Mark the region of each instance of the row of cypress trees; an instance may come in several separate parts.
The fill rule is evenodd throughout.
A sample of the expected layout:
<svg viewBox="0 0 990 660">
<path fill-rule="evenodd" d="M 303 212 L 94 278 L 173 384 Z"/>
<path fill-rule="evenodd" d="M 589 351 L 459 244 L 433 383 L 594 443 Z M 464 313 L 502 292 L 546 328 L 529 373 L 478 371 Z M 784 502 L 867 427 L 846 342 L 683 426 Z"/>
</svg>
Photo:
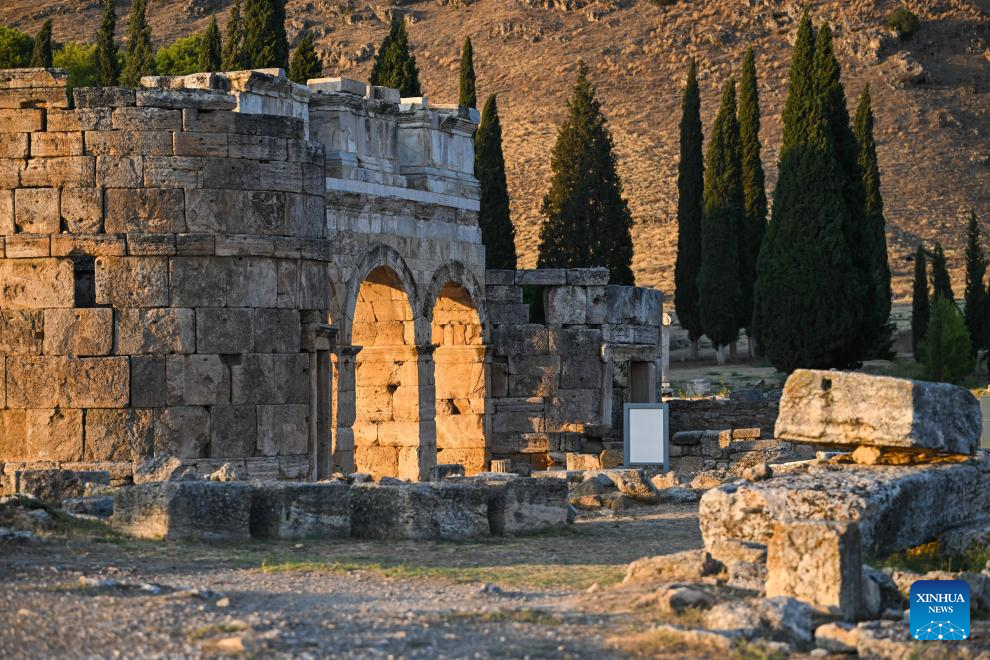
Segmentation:
<svg viewBox="0 0 990 660">
<path fill-rule="evenodd" d="M 290 62 L 288 40 L 285 29 L 285 0 L 244 0 L 243 15 L 241 0 L 235 0 L 228 21 L 226 39 L 222 38 L 214 15 L 199 42 L 199 69 L 209 71 L 280 67 L 288 70 L 290 79 L 299 82 L 318 76 L 322 69 L 311 34 L 304 35 L 294 51 Z M 150 29 L 146 19 L 147 0 L 133 0 L 129 13 L 127 45 L 122 59 L 115 39 L 116 19 L 113 0 L 104 0 L 101 24 L 96 40 L 95 61 L 99 86 L 137 86 L 142 76 L 155 74 L 155 62 Z"/>
<path fill-rule="evenodd" d="M 767 208 L 758 134 L 760 119 L 753 51 L 746 52 L 740 80 L 740 101 L 737 109 L 734 79 L 727 81 L 705 160 L 701 155 L 700 95 L 693 63 L 682 102 L 678 261 L 675 276 L 675 303 L 679 319 L 694 345 L 704 333 L 717 347 L 733 343 L 743 327 L 777 369 L 788 373 L 798 367 L 823 368 L 859 366 L 863 360 L 890 356 L 892 328 L 889 322 L 891 294 L 884 219 L 869 89 L 863 91 L 854 120 L 850 119 L 829 26 L 824 26 L 816 33 L 807 14 L 799 27 L 790 73 L 790 87 L 783 115 L 783 140 L 770 224 L 765 224 Z"/>
</svg>

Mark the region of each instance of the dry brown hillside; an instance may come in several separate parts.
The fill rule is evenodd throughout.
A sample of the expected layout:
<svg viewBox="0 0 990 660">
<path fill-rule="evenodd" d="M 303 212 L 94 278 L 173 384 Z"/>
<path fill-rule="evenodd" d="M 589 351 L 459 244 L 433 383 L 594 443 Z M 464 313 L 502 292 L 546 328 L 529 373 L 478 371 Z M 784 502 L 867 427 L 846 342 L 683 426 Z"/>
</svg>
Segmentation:
<svg viewBox="0 0 990 660">
<path fill-rule="evenodd" d="M 615 136 L 626 191 L 635 219 L 635 269 L 639 282 L 671 291 L 676 243 L 676 169 L 680 87 L 689 57 L 699 58 L 706 127 L 713 118 L 719 86 L 736 68 L 746 45 L 755 45 L 762 79 L 764 157 L 772 191 L 791 42 L 803 6 L 809 5 L 817 20 L 832 22 L 843 61 L 848 96 L 852 104 L 867 81 L 873 88 L 895 290 L 902 297 L 908 294 L 911 265 L 905 259 L 919 240 L 944 242 L 955 270 L 957 293 L 962 291 L 963 216 L 974 207 L 990 230 L 990 0 L 917 0 L 905 2 L 922 20 L 922 29 L 911 41 L 899 42 L 886 28 L 886 15 L 900 3 L 893 0 L 682 0 L 672 7 L 659 7 L 648 0 L 400 0 L 390 4 L 355 0 L 288 0 L 289 34 L 294 41 L 301 30 L 312 30 L 318 39 L 328 74 L 364 78 L 394 11 L 406 15 L 427 95 L 439 101 L 455 100 L 459 48 L 466 35 L 474 39 L 480 94 L 500 93 L 517 243 L 524 267 L 534 264 L 541 203 L 548 179 L 548 157 L 578 58 L 590 64 Z M 100 14 L 98 0 L 5 0 L 0 7 L 0 22 L 33 32 L 50 16 L 57 40 L 92 40 Z M 224 19 L 231 0 L 150 0 L 151 23 L 159 45 L 203 28 L 211 12 L 218 11 Z M 118 1 L 121 34 L 129 2 Z"/>
</svg>

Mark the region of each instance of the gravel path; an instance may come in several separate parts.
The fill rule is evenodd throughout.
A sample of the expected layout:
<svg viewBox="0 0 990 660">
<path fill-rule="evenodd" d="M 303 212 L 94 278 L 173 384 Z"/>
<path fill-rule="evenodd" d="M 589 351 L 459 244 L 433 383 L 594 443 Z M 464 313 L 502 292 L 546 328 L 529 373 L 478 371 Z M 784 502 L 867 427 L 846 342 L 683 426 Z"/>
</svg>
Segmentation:
<svg viewBox="0 0 990 660">
<path fill-rule="evenodd" d="M 630 615 L 626 594 L 609 586 L 620 580 L 626 564 L 636 558 L 700 547 L 696 506 L 669 506 L 639 509 L 633 516 L 583 519 L 564 534 L 468 543 L 412 542 L 377 543 L 354 541 L 221 545 L 138 542 L 90 533 L 53 534 L 38 542 L 0 545 L 0 657 L 206 657 L 239 653 L 272 657 L 615 657 L 607 638 L 646 623 Z"/>
</svg>

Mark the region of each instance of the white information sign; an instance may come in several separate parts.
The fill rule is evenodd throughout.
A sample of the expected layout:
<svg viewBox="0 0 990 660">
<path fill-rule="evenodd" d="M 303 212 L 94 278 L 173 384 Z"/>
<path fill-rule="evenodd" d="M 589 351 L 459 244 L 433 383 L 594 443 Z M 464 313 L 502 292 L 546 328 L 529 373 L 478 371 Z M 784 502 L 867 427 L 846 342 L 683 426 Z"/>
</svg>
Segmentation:
<svg viewBox="0 0 990 660">
<path fill-rule="evenodd" d="M 668 463 L 668 409 L 666 404 L 659 403 L 655 404 L 624 404 L 624 457 L 626 466 L 641 465 L 662 465 L 666 467 Z"/>
</svg>

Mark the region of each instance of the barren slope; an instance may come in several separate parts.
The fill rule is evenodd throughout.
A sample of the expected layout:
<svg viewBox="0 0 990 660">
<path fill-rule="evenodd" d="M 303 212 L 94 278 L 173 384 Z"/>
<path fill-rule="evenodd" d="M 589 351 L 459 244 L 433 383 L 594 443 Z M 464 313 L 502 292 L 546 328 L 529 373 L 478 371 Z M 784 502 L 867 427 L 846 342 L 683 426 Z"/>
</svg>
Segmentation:
<svg viewBox="0 0 990 660">
<path fill-rule="evenodd" d="M 590 63 L 614 133 L 626 191 L 636 222 L 634 267 L 639 281 L 671 292 L 676 241 L 676 169 L 680 89 L 688 58 L 699 58 L 706 128 L 714 117 L 718 91 L 750 42 L 756 47 L 763 98 L 765 160 L 772 190 L 792 37 L 804 3 L 787 0 L 684 0 L 674 7 L 658 8 L 647 0 L 395 0 L 396 7 L 359 0 L 288 0 L 290 38 L 294 40 L 302 28 L 315 31 L 329 74 L 364 78 L 393 11 L 405 12 L 427 95 L 439 101 L 454 101 L 459 48 L 466 35 L 474 38 L 480 95 L 498 91 L 503 118 L 513 213 L 523 267 L 534 264 L 542 197 L 547 185 L 549 155 L 578 57 Z M 908 296 L 911 265 L 905 259 L 919 240 L 945 242 L 955 272 L 956 290 L 962 292 L 962 247 L 965 214 L 974 207 L 990 229 L 990 0 L 916 0 L 906 3 L 922 17 L 922 29 L 911 41 L 900 43 L 885 30 L 885 17 L 898 3 L 892 0 L 817 0 L 809 3 L 817 19 L 834 22 L 851 105 L 867 81 L 873 89 L 896 294 Z M 91 40 L 99 18 L 97 0 L 17 0 L 0 5 L 0 21 L 33 32 L 45 18 L 54 17 L 56 37 L 62 40 Z M 211 10 L 226 12 L 230 0 L 151 0 L 152 26 L 159 44 L 203 28 Z M 899 51 L 906 51 L 925 68 L 926 82 L 898 85 Z M 118 3 L 122 34 L 128 3 Z"/>
</svg>

